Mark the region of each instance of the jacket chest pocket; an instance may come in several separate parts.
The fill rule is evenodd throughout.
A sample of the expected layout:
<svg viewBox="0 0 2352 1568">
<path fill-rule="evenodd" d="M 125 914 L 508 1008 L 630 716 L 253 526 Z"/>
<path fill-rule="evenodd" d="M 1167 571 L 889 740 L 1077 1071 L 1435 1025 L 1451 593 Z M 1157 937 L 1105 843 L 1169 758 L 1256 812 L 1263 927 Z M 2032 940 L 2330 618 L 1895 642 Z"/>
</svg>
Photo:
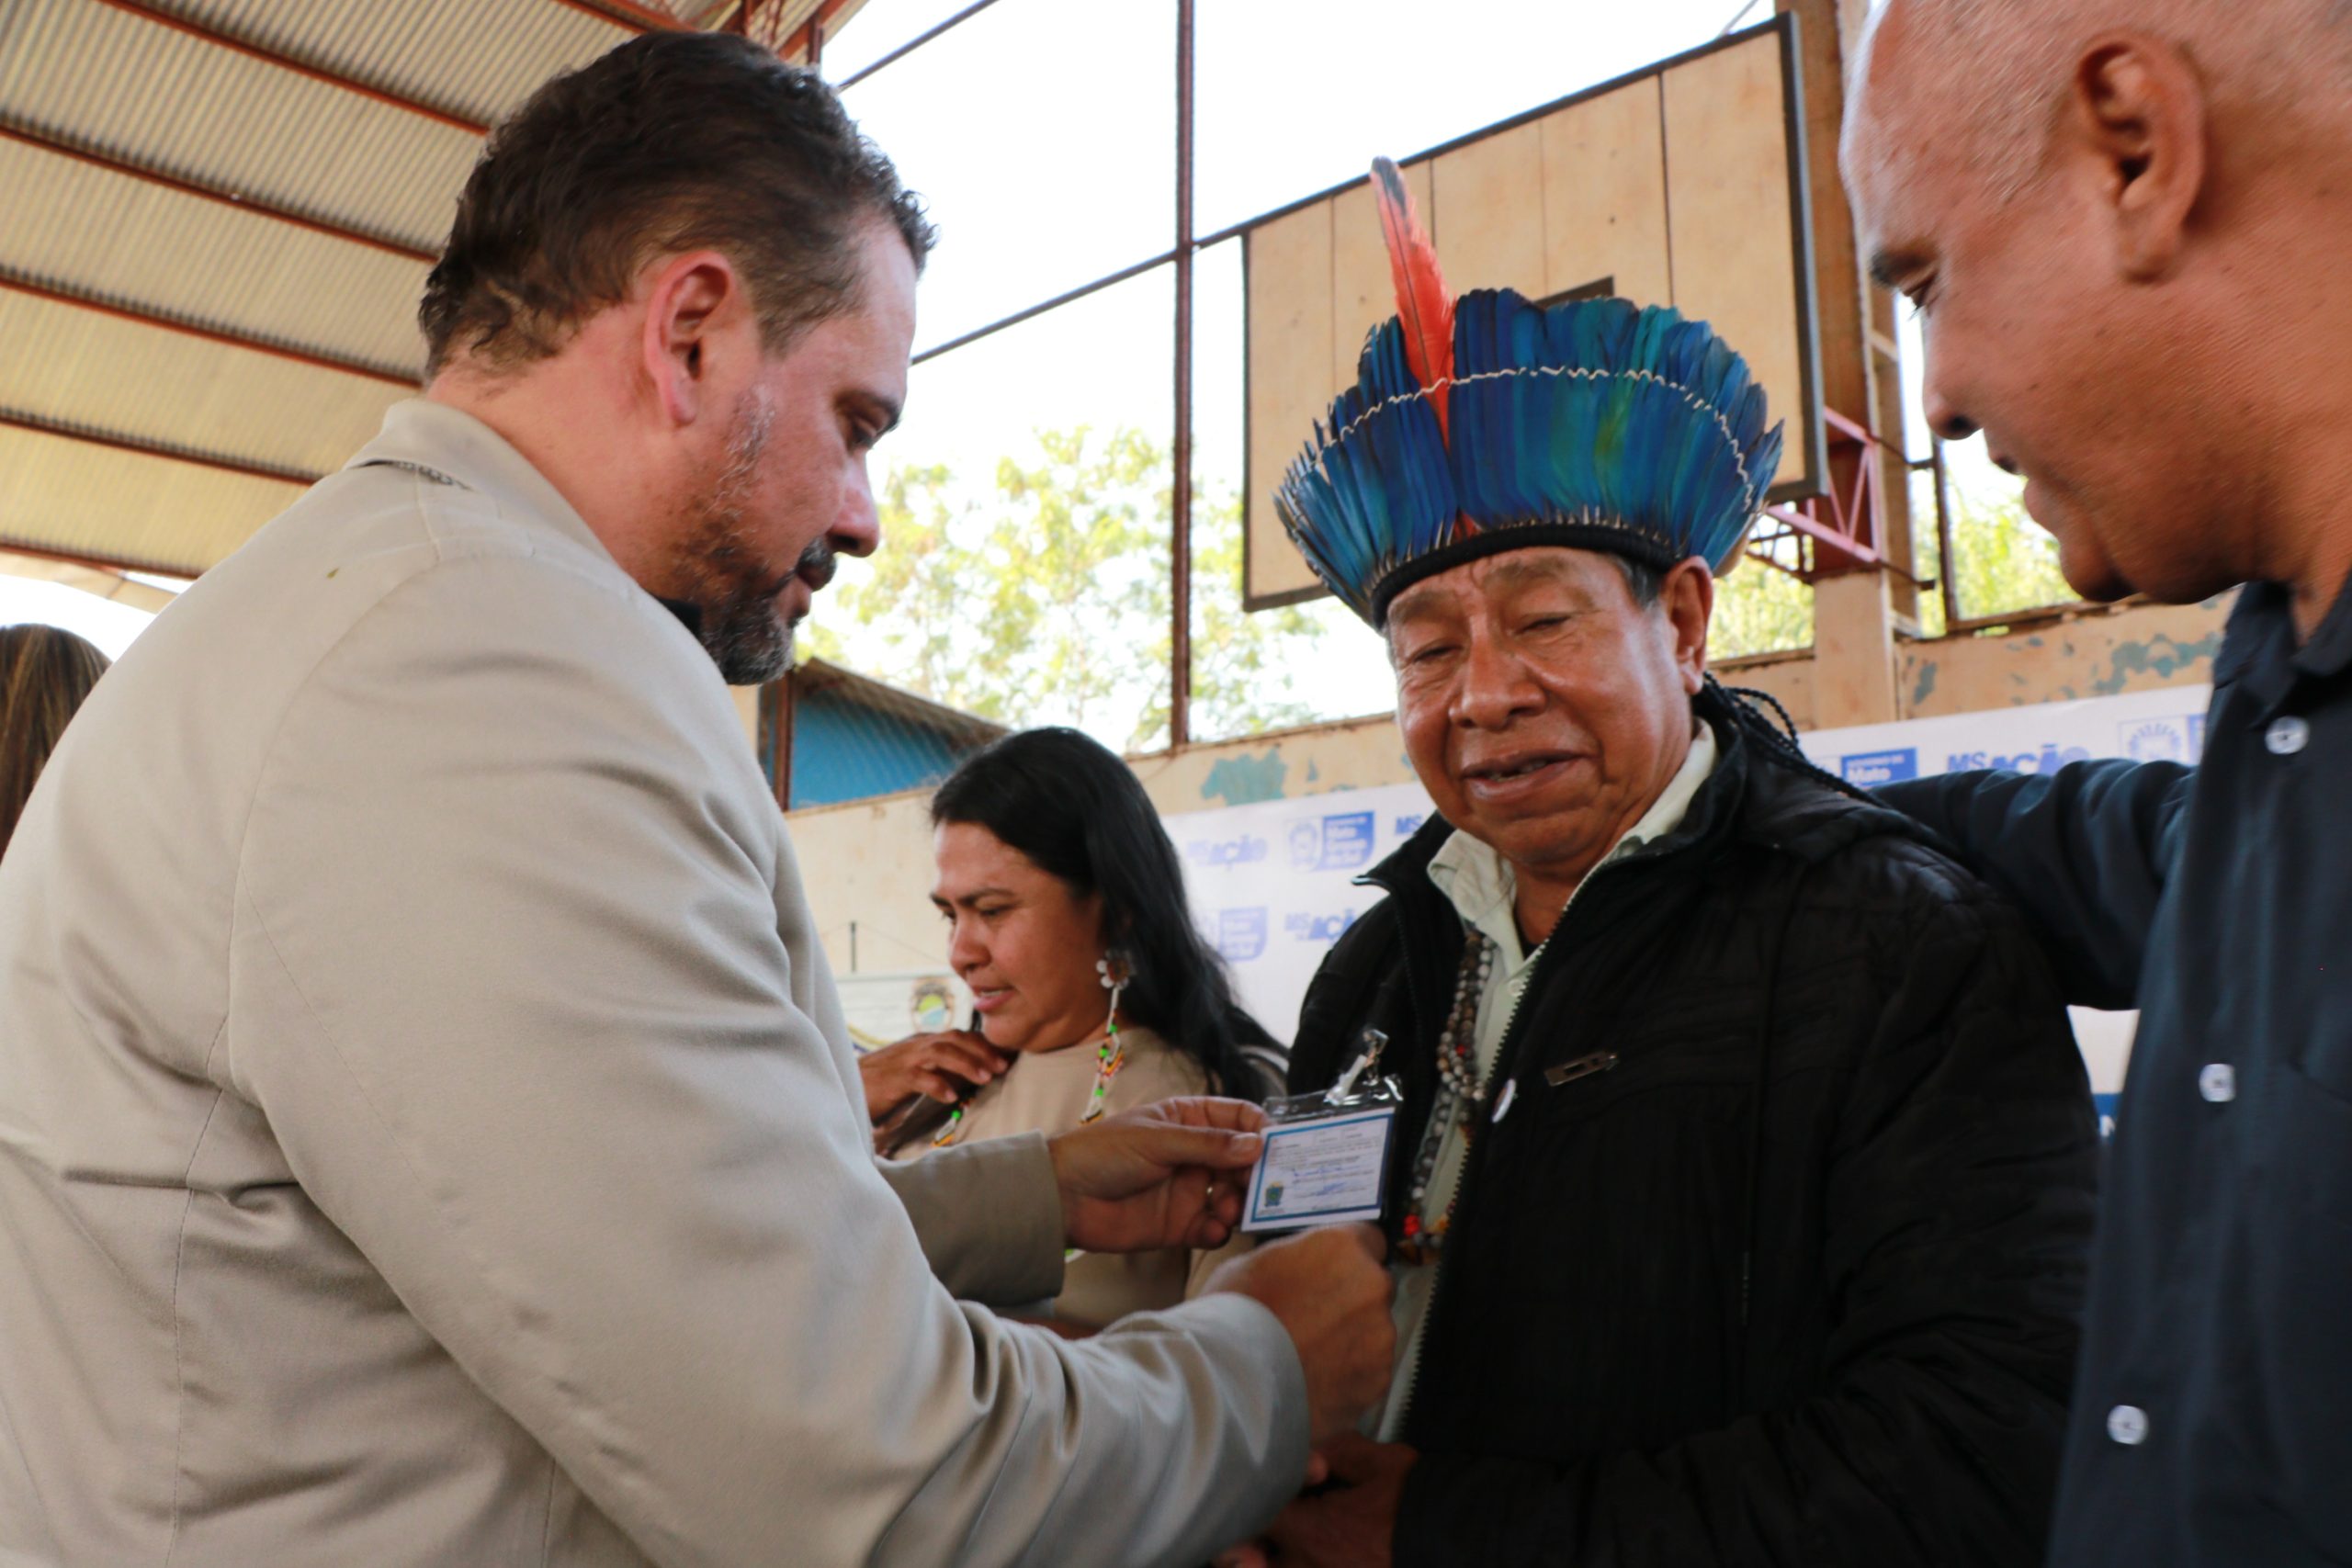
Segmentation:
<svg viewBox="0 0 2352 1568">
<path fill-rule="evenodd" d="M 1740 1079 L 1643 1081 L 1623 1053 L 1616 1066 L 1587 1070 L 1554 1088 L 1538 1073 L 1521 1081 L 1518 1105 L 1497 1129 L 1461 1245 L 1477 1261 L 1461 1303 L 1513 1379 L 1564 1408 L 1591 1404 L 1605 1429 L 1633 1431 L 1666 1411 L 1670 1431 L 1714 1421 L 1735 1361 L 1740 1254 L 1745 1242 L 1749 1083 Z"/>
<path fill-rule="evenodd" d="M 1634 1045 L 1623 1050 L 1599 1045 L 1520 1076 L 1495 1102 L 1504 1114 L 1491 1131 L 1488 1168 L 1481 1174 L 1478 1200 L 1522 1247 L 1544 1247 L 1546 1236 L 1581 1252 L 1607 1235 L 1646 1236 L 1652 1247 L 1679 1237 L 1704 1247 L 1743 1207 L 1750 1144 L 1754 1083 L 1745 1062 L 1728 1056 L 1720 1071 L 1691 1062 L 1663 1063 Z M 1586 1253 L 1587 1267 L 1610 1255 Z"/>
<path fill-rule="evenodd" d="M 1696 1030 L 1685 1032 L 1645 1028 L 1636 1032 L 1589 1030 L 1566 1048 L 1548 1053 L 1535 1065 L 1519 1070 L 1511 1086 L 1512 1103 L 1507 1114 L 1524 1113 L 1529 1121 L 1565 1125 L 1615 1114 L 1621 1108 L 1660 1096 L 1667 1098 L 1666 1114 L 1679 1102 L 1702 1100 L 1723 1090 L 1753 1090 L 1758 1046 L 1752 1031 Z"/>
<path fill-rule="evenodd" d="M 1803 1123 L 1808 1086 L 1773 1084 L 1758 1102 L 1758 1043 L 1751 1029 L 1680 1032 L 1654 1025 L 1612 1040 L 1586 1037 L 1516 1076 L 1491 1139 L 1477 1193 L 1481 1229 L 1503 1238 L 1515 1256 L 1513 1272 L 1531 1287 L 1585 1295 L 1592 1269 L 1620 1269 L 1687 1292 L 1746 1245 L 1751 1172 L 1758 1138 L 1774 1146 L 1758 1116 Z"/>
</svg>

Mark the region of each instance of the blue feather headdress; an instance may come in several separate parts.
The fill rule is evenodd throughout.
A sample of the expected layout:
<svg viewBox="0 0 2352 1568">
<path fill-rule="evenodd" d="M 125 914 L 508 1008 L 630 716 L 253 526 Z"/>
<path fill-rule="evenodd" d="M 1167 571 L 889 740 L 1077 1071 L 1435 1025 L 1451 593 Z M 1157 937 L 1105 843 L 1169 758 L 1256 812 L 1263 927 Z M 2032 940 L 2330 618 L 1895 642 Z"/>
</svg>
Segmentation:
<svg viewBox="0 0 2352 1568">
<path fill-rule="evenodd" d="M 1781 427 L 1766 428 L 1766 400 L 1743 361 L 1705 323 L 1618 299 L 1574 300 L 1542 310 L 1509 289 L 1445 296 L 1432 250 L 1414 221 L 1396 166 L 1383 158 L 1374 166 L 1374 186 L 1396 276 L 1401 311 L 1367 337 L 1355 386 L 1343 390 L 1276 491 L 1276 510 L 1294 542 L 1330 591 L 1375 628 L 1403 587 L 1483 555 L 1543 544 L 1608 551 L 1665 569 L 1697 555 L 1720 571 L 1736 555 L 1772 482 L 1781 448 Z"/>
</svg>

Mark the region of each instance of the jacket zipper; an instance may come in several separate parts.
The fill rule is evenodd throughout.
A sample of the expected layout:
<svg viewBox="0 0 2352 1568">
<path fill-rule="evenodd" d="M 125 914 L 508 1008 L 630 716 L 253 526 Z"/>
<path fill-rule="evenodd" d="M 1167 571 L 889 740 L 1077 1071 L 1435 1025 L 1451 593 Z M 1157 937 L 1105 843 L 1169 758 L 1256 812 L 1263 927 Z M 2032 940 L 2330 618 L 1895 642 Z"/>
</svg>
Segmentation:
<svg viewBox="0 0 2352 1568">
<path fill-rule="evenodd" d="M 1476 1149 L 1465 1147 L 1463 1173 L 1445 1212 L 1447 1243 L 1440 1247 L 1434 1263 L 1429 1300 L 1425 1308 L 1396 1426 L 1400 1440 L 1408 1427 L 1421 1372 L 1437 1324 L 1447 1275 L 1446 1259 L 1452 1248 L 1454 1215 L 1466 1212 L 1466 1200 L 1483 1160 L 1471 1158 Z M 1487 1080 L 1481 1084 L 1481 1103 L 1489 1100 L 1491 1087 L 1512 1074 L 1520 1020 L 1529 997 L 1557 962 L 1549 957 L 1566 927 L 1569 911 L 1608 865 L 1607 862 L 1589 874 L 1565 905 L 1552 932 L 1532 956 L 1527 977 L 1513 1002 L 1498 1043 L 1494 1066 Z"/>
</svg>

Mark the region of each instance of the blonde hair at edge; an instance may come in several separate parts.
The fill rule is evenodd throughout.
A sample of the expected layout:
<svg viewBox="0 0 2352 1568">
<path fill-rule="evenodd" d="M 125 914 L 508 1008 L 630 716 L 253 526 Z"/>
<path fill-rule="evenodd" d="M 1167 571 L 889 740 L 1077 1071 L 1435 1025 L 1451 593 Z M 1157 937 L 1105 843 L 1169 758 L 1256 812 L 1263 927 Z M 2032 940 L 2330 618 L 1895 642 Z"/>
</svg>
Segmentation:
<svg viewBox="0 0 2352 1568">
<path fill-rule="evenodd" d="M 1856 55 L 1855 103 L 1867 97 L 1870 43 L 1898 12 L 1903 17 L 1906 70 L 1944 67 L 1946 122 L 1966 127 L 1971 160 L 2004 201 L 2025 190 L 2040 169 L 2046 131 L 2084 45 L 2101 31 L 2126 30 L 2165 39 L 2182 49 L 2210 80 L 2232 84 L 2289 113 L 2313 95 L 2339 113 L 2352 105 L 2352 0 L 1889 0 L 1871 17 L 1864 46 Z"/>
<path fill-rule="evenodd" d="M 70 632 L 40 624 L 0 626 L 0 851 L 4 852 L 37 777 L 74 715 L 110 663 L 96 648 Z"/>
</svg>

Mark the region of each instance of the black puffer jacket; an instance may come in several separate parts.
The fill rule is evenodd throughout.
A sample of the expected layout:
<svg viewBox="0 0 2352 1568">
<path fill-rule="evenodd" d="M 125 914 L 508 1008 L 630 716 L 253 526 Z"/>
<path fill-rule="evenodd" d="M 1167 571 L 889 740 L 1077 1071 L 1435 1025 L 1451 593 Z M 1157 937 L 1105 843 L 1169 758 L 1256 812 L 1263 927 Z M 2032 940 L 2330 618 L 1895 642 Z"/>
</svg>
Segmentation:
<svg viewBox="0 0 2352 1568">
<path fill-rule="evenodd" d="M 1408 1476 L 1394 1543 L 1401 1565 L 1571 1564 L 1576 1568 L 1902 1568 L 1914 1564 L 2038 1565 L 2052 1509 L 2092 1219 L 2097 1134 L 2084 1069 L 2052 977 L 2018 917 L 1895 816 L 1793 769 L 1713 691 L 1699 699 L 1723 752 L 1680 829 L 1594 873 L 1541 956 L 1499 1058 L 1516 1098 L 1473 1145 L 1404 1429 L 1423 1456 Z M 1390 894 L 1338 942 L 1307 995 L 1292 1061 L 1295 1089 L 1327 1086 L 1377 1026 L 1408 1091 L 1402 1149 L 1415 1148 L 1435 1089 L 1433 1045 L 1465 937 L 1458 916 L 1425 874 L 1450 828 L 1436 820 L 1366 878 Z M 1555 1085 L 1545 1072 L 1597 1053 L 1614 1064 Z M 1403 1212 L 1404 1157 L 1389 1210 Z"/>
</svg>

